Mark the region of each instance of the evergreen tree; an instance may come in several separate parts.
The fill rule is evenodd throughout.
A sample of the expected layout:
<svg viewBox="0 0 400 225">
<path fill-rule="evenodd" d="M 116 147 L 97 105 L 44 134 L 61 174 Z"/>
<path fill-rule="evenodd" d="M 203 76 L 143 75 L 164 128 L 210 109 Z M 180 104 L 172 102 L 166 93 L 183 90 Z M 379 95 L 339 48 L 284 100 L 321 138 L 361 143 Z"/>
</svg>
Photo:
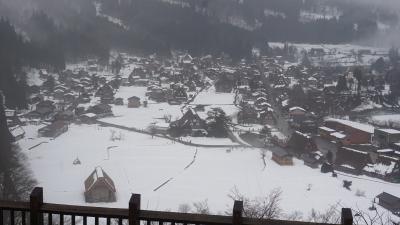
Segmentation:
<svg viewBox="0 0 400 225">
<path fill-rule="evenodd" d="M 306 94 L 301 86 L 302 85 L 295 84 L 297 85 L 294 85 L 292 90 L 289 93 L 290 101 L 290 105 L 294 106 L 298 106 L 303 107 L 307 104 L 307 99 L 308 99 Z"/>
<path fill-rule="evenodd" d="M 390 61 L 393 66 L 397 66 L 400 58 L 399 53 L 399 49 L 394 47 L 392 47 L 389 51 L 389 57 Z"/>
<path fill-rule="evenodd" d="M 348 89 L 347 84 L 347 80 L 345 76 L 343 75 L 344 76 L 340 76 L 337 83 L 336 88 L 339 92 L 344 91 Z"/>
<path fill-rule="evenodd" d="M 301 61 L 301 65 L 308 68 L 311 67 L 312 64 L 308 56 L 307 52 L 303 52 L 302 58 Z"/>
<path fill-rule="evenodd" d="M 55 91 L 54 90 L 55 84 L 55 78 L 53 76 L 49 76 L 45 82 L 43 84 L 44 87 L 51 92 Z"/>
<path fill-rule="evenodd" d="M 357 67 L 353 70 L 353 74 L 357 81 L 357 92 L 360 93 L 361 91 L 363 77 L 363 73 L 361 69 Z"/>
<path fill-rule="evenodd" d="M 380 57 L 380 58 L 376 60 L 376 62 L 371 65 L 371 67 L 372 69 L 377 71 L 378 72 L 382 73 L 384 71 L 385 67 L 385 63 L 383 57 Z"/>
<path fill-rule="evenodd" d="M 220 108 L 215 108 L 208 112 L 208 119 L 207 117 L 208 125 L 208 131 L 209 135 L 213 137 L 224 138 L 228 136 L 228 124 L 230 120 L 226 115 L 226 113 Z"/>
<path fill-rule="evenodd" d="M 11 176 L 10 172 L 11 164 L 10 162 L 12 157 L 12 152 L 11 154 L 12 147 L 11 143 L 15 140 L 9 131 L 7 124 L 7 121 L 3 105 L 3 96 L 0 92 L 0 195 L 1 193 L 0 199 L 8 199 L 8 196 L 12 189 L 9 185 L 10 184 Z"/>
</svg>

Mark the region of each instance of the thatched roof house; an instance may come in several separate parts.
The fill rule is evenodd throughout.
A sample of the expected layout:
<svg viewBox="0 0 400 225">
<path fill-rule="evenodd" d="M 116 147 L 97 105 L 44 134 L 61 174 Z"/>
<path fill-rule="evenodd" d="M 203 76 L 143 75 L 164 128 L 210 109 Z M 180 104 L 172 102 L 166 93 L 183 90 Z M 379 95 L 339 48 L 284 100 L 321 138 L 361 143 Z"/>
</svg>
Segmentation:
<svg viewBox="0 0 400 225">
<path fill-rule="evenodd" d="M 116 189 L 114 183 L 107 173 L 105 173 L 103 169 L 99 167 L 97 167 L 89 176 L 85 181 L 84 183 L 85 187 L 85 201 L 90 203 L 99 202 L 115 202 L 116 200 Z"/>
</svg>

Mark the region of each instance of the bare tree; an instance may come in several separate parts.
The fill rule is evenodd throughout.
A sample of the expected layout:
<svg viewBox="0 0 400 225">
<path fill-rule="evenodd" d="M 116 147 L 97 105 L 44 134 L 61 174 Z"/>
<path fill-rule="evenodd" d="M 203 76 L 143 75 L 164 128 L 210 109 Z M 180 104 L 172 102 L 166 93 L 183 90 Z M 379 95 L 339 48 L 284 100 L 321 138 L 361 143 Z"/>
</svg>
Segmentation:
<svg viewBox="0 0 400 225">
<path fill-rule="evenodd" d="M 311 222 L 320 223 L 326 223 L 337 224 L 339 223 L 341 218 L 341 214 L 339 210 L 338 209 L 338 204 L 334 205 L 333 205 L 323 212 L 319 212 L 313 209 L 312 210 L 308 217 L 307 221 Z"/>
<path fill-rule="evenodd" d="M 267 196 L 262 197 L 258 197 L 251 199 L 246 197 L 240 193 L 236 186 L 234 187 L 229 195 L 228 195 L 231 199 L 236 200 L 243 201 L 244 206 L 243 213 L 244 217 L 263 219 L 271 219 L 280 217 L 282 210 L 279 205 L 281 198 L 282 192 L 280 188 L 273 189 Z"/>
<path fill-rule="evenodd" d="M 192 209 L 190 205 L 185 203 L 184 204 L 180 204 L 178 208 L 178 212 L 185 213 L 189 213 Z"/>
<path fill-rule="evenodd" d="M 299 211 L 295 211 L 293 212 L 288 214 L 284 216 L 285 221 L 286 220 L 293 221 L 301 221 L 303 218 L 303 213 Z"/>
<path fill-rule="evenodd" d="M 368 213 L 358 208 L 355 210 L 353 210 L 354 216 L 354 224 L 357 225 L 395 225 L 400 223 L 396 222 L 389 211 L 378 211 L 378 209 L 374 207 L 372 207 Z"/>
<path fill-rule="evenodd" d="M 203 200 L 205 201 L 201 201 L 193 203 L 194 211 L 193 209 L 194 213 L 205 214 L 210 214 L 210 208 L 209 210 L 208 200 Z"/>
</svg>

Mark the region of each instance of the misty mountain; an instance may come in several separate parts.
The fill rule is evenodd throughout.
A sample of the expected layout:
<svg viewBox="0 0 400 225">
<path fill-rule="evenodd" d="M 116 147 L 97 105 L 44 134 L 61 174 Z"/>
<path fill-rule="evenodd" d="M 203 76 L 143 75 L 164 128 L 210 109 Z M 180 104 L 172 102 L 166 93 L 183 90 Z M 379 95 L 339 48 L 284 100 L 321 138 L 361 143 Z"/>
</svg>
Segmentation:
<svg viewBox="0 0 400 225">
<path fill-rule="evenodd" d="M 341 43 L 372 39 L 379 35 L 398 32 L 399 8 L 395 7 L 389 7 L 391 0 L 381 0 L 390 3 L 381 5 L 359 1 L 337 0 L 177 0 L 32 0 L 0 0 L 0 15 L 9 18 L 21 32 L 25 32 L 28 37 L 34 40 L 42 41 L 51 36 L 64 40 L 67 56 L 98 54 L 112 48 L 122 49 L 129 51 L 158 52 L 168 54 L 171 49 L 187 50 L 193 54 L 217 54 L 224 52 L 239 58 L 249 54 L 252 47 L 261 45 L 267 41 L 281 41 L 319 43 Z M 56 28 L 53 28 L 43 20 L 39 24 L 37 20 L 38 11 L 46 15 Z M 91 45 L 77 44 L 78 40 Z"/>
</svg>

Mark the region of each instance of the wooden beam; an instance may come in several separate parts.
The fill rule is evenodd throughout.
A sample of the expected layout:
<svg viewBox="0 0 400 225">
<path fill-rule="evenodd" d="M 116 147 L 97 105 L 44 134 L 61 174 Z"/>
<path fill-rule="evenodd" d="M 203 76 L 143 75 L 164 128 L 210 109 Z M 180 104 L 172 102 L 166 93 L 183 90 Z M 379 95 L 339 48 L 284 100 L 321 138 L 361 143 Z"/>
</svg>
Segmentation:
<svg viewBox="0 0 400 225">
<path fill-rule="evenodd" d="M 242 225 L 243 223 L 243 217 L 242 219 L 243 213 L 243 202 L 241 201 L 235 201 L 234 204 L 232 216 L 232 224 L 235 225 Z"/>
<path fill-rule="evenodd" d="M 43 223 L 41 213 L 40 211 L 43 204 L 43 188 L 39 187 L 35 187 L 31 193 L 30 198 L 30 224 L 33 225 L 42 225 Z"/>
<path fill-rule="evenodd" d="M 140 217 L 139 219 L 140 214 L 141 196 L 140 194 L 132 194 L 132 195 L 129 202 L 129 211 L 128 215 L 129 225 L 140 225 Z"/>
</svg>

